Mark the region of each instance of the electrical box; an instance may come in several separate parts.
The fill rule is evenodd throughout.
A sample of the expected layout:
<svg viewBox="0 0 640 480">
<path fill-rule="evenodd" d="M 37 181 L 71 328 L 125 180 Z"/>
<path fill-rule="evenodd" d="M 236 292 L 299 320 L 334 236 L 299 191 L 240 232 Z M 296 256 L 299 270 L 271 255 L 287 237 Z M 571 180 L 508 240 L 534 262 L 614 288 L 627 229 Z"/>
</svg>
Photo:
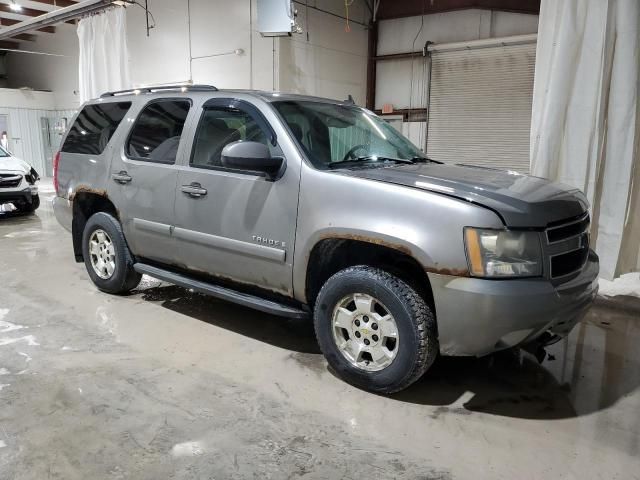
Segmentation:
<svg viewBox="0 0 640 480">
<path fill-rule="evenodd" d="M 294 13 L 293 2 L 290 0 L 257 0 L 257 9 L 258 29 L 261 34 L 266 37 L 283 36 L 290 36 L 294 27 Z"/>
</svg>

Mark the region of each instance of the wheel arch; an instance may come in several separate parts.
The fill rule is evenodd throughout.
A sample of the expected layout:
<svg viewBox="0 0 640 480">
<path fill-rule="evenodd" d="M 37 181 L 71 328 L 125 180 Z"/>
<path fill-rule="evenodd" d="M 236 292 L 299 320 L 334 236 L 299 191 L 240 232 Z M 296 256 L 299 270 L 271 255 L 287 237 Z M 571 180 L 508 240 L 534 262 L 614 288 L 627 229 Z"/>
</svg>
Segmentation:
<svg viewBox="0 0 640 480">
<path fill-rule="evenodd" d="M 323 238 L 317 241 L 310 250 L 306 267 L 305 282 L 305 298 L 308 305 L 313 308 L 317 296 L 323 284 L 333 275 L 339 271 L 355 265 L 366 265 L 382 269 L 398 277 L 417 291 L 432 309 L 435 316 L 435 304 L 433 298 L 433 292 L 427 271 L 412 253 L 410 247 L 404 244 L 385 241 L 375 238 L 357 235 L 336 235 Z"/>
<path fill-rule="evenodd" d="M 82 243 L 83 233 L 87 222 L 90 217 L 96 213 L 101 212 L 107 213 L 119 220 L 119 212 L 104 190 L 85 189 L 78 188 L 71 199 L 72 203 L 72 237 L 74 254 L 76 262 L 83 262 Z"/>
</svg>

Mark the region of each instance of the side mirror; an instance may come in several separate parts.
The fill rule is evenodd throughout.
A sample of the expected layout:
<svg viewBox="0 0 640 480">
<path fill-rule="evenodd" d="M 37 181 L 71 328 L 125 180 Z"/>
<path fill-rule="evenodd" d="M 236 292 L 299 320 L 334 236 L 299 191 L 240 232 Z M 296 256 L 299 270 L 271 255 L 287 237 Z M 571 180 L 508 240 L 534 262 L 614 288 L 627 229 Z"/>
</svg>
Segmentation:
<svg viewBox="0 0 640 480">
<path fill-rule="evenodd" d="M 285 163 L 283 157 L 272 157 L 268 147 L 262 143 L 249 141 L 236 141 L 225 146 L 221 153 L 221 162 L 224 167 L 258 172 L 264 174 L 268 179 L 273 180 L 278 178 L 282 175 Z"/>
</svg>

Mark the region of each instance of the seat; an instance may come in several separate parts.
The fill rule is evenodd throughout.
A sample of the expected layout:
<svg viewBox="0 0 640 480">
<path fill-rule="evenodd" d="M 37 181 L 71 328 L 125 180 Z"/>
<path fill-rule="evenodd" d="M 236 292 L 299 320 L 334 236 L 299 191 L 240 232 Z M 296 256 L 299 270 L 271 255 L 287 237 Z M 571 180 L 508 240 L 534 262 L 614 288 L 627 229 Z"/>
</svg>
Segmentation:
<svg viewBox="0 0 640 480">
<path fill-rule="evenodd" d="M 221 166 L 221 152 L 226 145 L 241 139 L 240 134 L 237 130 L 230 127 L 221 119 L 205 117 L 204 122 L 198 133 L 195 151 L 192 163 L 196 165 L 207 166 Z"/>
<path fill-rule="evenodd" d="M 165 140 L 153 150 L 149 156 L 150 161 L 165 163 L 174 163 L 176 158 L 179 144 L 180 140 L 180 136 L 175 136 L 169 138 Z"/>
</svg>

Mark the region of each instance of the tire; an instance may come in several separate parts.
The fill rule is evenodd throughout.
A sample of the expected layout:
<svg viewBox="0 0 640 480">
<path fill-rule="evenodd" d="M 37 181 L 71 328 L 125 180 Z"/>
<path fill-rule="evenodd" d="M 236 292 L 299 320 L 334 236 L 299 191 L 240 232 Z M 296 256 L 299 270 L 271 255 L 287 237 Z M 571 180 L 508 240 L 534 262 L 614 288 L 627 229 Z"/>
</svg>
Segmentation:
<svg viewBox="0 0 640 480">
<path fill-rule="evenodd" d="M 120 223 L 111 215 L 103 212 L 99 212 L 90 217 L 85 226 L 82 241 L 82 249 L 85 266 L 92 281 L 101 291 L 114 294 L 124 294 L 135 288 L 140 282 L 142 276 L 133 269 L 134 261 L 123 234 Z M 108 256 L 109 262 L 97 263 L 98 255 L 92 254 L 91 242 L 98 241 L 98 247 L 105 247 L 102 253 L 105 260 Z M 94 265 L 103 265 L 112 261 L 111 268 L 105 267 L 100 270 L 100 275 Z M 97 240 L 102 238 L 106 240 L 101 243 Z"/>
<path fill-rule="evenodd" d="M 366 266 L 356 266 L 340 271 L 327 280 L 317 297 L 314 312 L 314 324 L 318 343 L 329 364 L 338 375 L 350 384 L 378 393 L 389 394 L 403 390 L 420 378 L 433 363 L 438 353 L 437 327 L 433 311 L 416 291 L 400 279 L 383 270 Z M 395 355 L 391 361 L 383 355 L 381 361 L 375 362 L 371 353 L 359 353 L 360 362 L 356 365 L 354 358 L 348 359 L 343 352 L 352 350 L 344 346 L 350 341 L 357 345 L 358 341 L 366 342 L 368 337 L 370 344 L 362 348 L 380 351 L 380 347 L 385 341 L 383 351 L 386 356 Z M 350 297 L 357 299 L 360 305 L 367 305 L 368 299 L 373 298 L 374 312 L 368 319 L 361 315 L 369 307 L 361 308 Z M 345 315 L 339 325 L 334 325 L 334 314 L 341 305 Z M 396 340 L 393 339 L 393 326 L 384 319 L 391 315 L 396 328 Z M 351 328 L 340 328 L 352 321 Z M 377 319 L 381 322 L 379 326 L 373 322 Z M 360 326 L 354 325 L 359 317 Z M 372 335 L 378 332 L 378 338 Z"/>
</svg>

